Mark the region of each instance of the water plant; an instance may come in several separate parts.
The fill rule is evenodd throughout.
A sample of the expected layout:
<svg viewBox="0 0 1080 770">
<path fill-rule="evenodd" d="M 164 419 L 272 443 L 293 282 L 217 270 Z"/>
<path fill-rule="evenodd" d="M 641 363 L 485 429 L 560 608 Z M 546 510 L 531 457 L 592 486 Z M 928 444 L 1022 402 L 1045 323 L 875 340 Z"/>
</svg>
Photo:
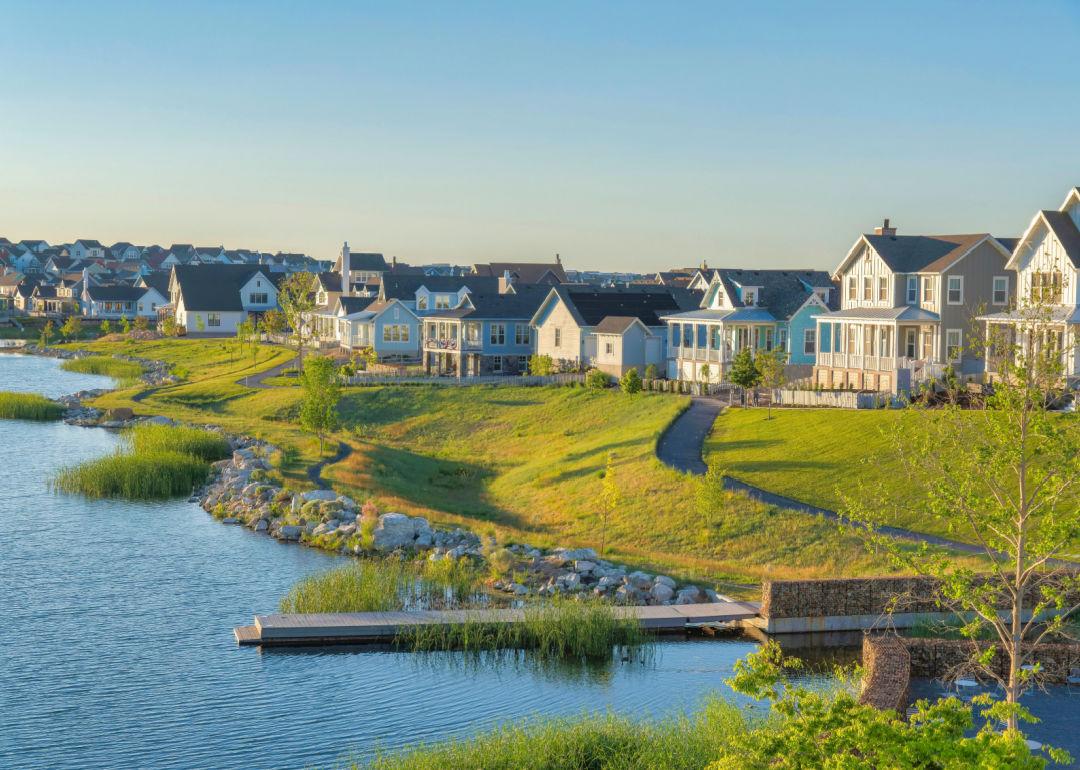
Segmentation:
<svg viewBox="0 0 1080 770">
<path fill-rule="evenodd" d="M 143 367 L 138 363 L 108 356 L 90 356 L 65 360 L 60 367 L 64 370 L 81 373 L 107 376 L 122 382 L 130 382 L 138 379 L 143 372 Z"/>
<path fill-rule="evenodd" d="M 162 499 L 191 493 L 194 488 L 206 481 L 209 470 L 208 463 L 196 457 L 179 452 L 161 450 L 137 453 L 118 450 L 112 454 L 62 469 L 53 480 L 53 486 L 57 491 L 82 494 L 92 498 Z"/>
<path fill-rule="evenodd" d="M 62 405 L 39 394 L 8 392 L 0 392 L 0 419 L 16 419 L 42 421 L 58 420 L 62 415 L 65 409 Z"/>
<path fill-rule="evenodd" d="M 131 450 L 140 454 L 167 451 L 178 452 L 211 462 L 227 458 L 231 453 L 231 448 L 227 440 L 217 432 L 188 427 L 151 424 L 141 424 L 132 428 L 124 434 L 124 440 Z"/>
</svg>

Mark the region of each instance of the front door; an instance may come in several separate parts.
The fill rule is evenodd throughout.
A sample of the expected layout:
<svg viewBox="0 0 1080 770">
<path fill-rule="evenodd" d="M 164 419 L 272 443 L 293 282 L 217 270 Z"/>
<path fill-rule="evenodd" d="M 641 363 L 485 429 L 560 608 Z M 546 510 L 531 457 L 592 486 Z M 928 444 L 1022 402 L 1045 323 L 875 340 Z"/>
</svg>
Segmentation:
<svg viewBox="0 0 1080 770">
<path fill-rule="evenodd" d="M 907 328 L 905 334 L 905 356 L 909 358 L 915 358 L 917 353 L 916 336 L 917 338 L 917 330 L 913 328 Z"/>
</svg>

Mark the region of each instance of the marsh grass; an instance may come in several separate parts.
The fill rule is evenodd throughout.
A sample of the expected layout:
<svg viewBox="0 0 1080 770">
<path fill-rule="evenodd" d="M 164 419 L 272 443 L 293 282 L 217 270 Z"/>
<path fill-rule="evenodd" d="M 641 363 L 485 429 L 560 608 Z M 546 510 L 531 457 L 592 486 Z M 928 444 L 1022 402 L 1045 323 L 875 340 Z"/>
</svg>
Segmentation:
<svg viewBox="0 0 1080 770">
<path fill-rule="evenodd" d="M 390 611 L 411 608 L 419 609 L 459 607 L 478 603 L 479 580 L 477 571 L 467 559 L 417 562 L 387 559 L 360 559 L 348 565 L 308 576 L 296 584 L 280 602 L 282 613 L 318 613 Z"/>
<path fill-rule="evenodd" d="M 717 760 L 738 757 L 741 743 L 752 729 L 769 729 L 765 721 L 752 719 L 734 703 L 713 697 L 691 716 L 681 715 L 662 720 L 637 720 L 609 713 L 525 721 L 499 727 L 470 738 L 411 748 L 401 752 L 382 754 L 369 763 L 352 765 L 353 770 L 433 770 L 447 768 L 470 770 L 626 770 L 641 768 L 663 768 L 673 770 L 698 770 Z"/>
<path fill-rule="evenodd" d="M 39 394 L 29 393 L 0 392 L 0 419 L 16 419 L 40 421 L 48 421 L 60 419 L 64 411 L 63 406 Z"/>
<path fill-rule="evenodd" d="M 133 453 L 119 450 L 109 455 L 61 470 L 53 480 L 53 487 L 58 491 L 98 498 L 120 498 L 136 500 L 161 499 L 190 494 L 194 488 L 206 481 L 209 470 L 208 464 L 199 458 L 178 452 L 160 450 L 141 453 Z"/>
<path fill-rule="evenodd" d="M 230 446 L 218 433 L 180 426 L 140 425 L 124 432 L 121 447 L 112 454 L 62 469 L 53 480 L 54 490 L 99 498 L 162 499 L 189 494 L 209 477 L 209 462 L 227 457 Z"/>
<path fill-rule="evenodd" d="M 143 374 L 143 367 L 137 363 L 108 356 L 91 356 L 66 360 L 61 364 L 61 368 L 68 371 L 89 374 L 108 376 L 125 383 L 137 380 Z"/>
<path fill-rule="evenodd" d="M 498 650 L 526 650 L 536 658 L 544 660 L 610 660 L 615 651 L 625 658 L 644 650 L 651 645 L 654 637 L 642 629 L 636 618 L 623 615 L 612 605 L 596 601 L 555 600 L 549 603 L 525 606 L 523 621 L 513 623 L 492 622 L 479 610 L 467 616 L 462 623 L 446 626 L 415 626 L 403 632 L 396 641 L 398 646 L 415 651 L 436 651 L 457 650 L 471 652 L 486 652 Z"/>
</svg>

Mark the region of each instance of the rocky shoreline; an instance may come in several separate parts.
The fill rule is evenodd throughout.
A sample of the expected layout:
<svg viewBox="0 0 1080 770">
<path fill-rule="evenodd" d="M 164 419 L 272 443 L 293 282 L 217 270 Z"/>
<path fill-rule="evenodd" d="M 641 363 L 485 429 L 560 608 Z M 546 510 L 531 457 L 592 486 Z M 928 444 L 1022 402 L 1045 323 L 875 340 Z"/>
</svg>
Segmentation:
<svg viewBox="0 0 1080 770">
<path fill-rule="evenodd" d="M 328 490 L 291 491 L 272 482 L 273 467 L 270 458 L 280 449 L 258 439 L 224 434 L 234 452 L 230 458 L 213 463 L 210 481 L 189 499 L 225 524 L 242 526 L 284 542 L 294 542 L 354 556 L 396 555 L 404 558 L 469 559 L 493 574 L 506 576 L 489 580 L 489 589 L 514 597 L 567 595 L 593 596 L 628 605 L 656 605 L 687 604 L 728 600 L 710 588 L 679 584 L 669 576 L 629 570 L 600 557 L 593 548 L 557 548 L 546 550 L 521 544 L 499 546 L 492 536 L 484 540 L 474 532 L 458 527 L 450 529 L 431 526 L 426 519 L 395 512 L 378 513 L 370 501 L 361 506 L 347 496 Z M 64 422 L 80 426 L 119 429 L 142 423 L 176 424 L 164 416 L 137 416 L 128 407 L 105 411 L 84 405 L 84 401 L 106 394 L 108 389 L 91 389 L 55 399 L 65 407 Z M 153 386 L 178 382 L 165 362 L 128 356 L 114 356 L 143 366 L 142 383 Z M 68 359 L 91 355 L 82 351 L 28 348 L 26 353 Z M 192 426 L 222 432 L 216 425 Z"/>
</svg>

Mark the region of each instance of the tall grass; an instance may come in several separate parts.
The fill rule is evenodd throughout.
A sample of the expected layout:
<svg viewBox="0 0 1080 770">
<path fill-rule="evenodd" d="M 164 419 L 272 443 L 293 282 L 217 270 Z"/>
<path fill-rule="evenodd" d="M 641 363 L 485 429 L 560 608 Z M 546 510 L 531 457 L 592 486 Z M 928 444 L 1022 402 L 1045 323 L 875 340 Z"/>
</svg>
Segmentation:
<svg viewBox="0 0 1080 770">
<path fill-rule="evenodd" d="M 464 606 L 472 601 L 478 589 L 478 573 L 466 559 L 434 562 L 410 562 L 393 559 L 361 559 L 343 567 L 311 575 L 298 582 L 280 602 L 280 610 L 285 613 L 317 613 L 389 611 L 410 608 L 436 608 Z"/>
<path fill-rule="evenodd" d="M 42 421 L 57 420 L 63 415 L 64 410 L 63 406 L 39 394 L 7 392 L 0 392 L 0 419 L 16 419 Z"/>
<path fill-rule="evenodd" d="M 614 606 L 597 601 L 556 600 L 549 603 L 532 605 L 525 607 L 523 621 L 510 623 L 491 621 L 483 611 L 477 611 L 467 616 L 463 622 L 451 625 L 418 625 L 404 630 L 397 640 L 398 645 L 414 651 L 457 650 L 479 652 L 512 649 L 527 650 L 536 658 L 546 660 L 610 660 L 614 649 L 626 652 L 638 650 L 648 645 L 653 638 L 640 625 L 635 617 L 623 614 Z"/>
<path fill-rule="evenodd" d="M 143 374 L 143 367 L 137 363 L 107 356 L 91 356 L 66 360 L 61 364 L 61 368 L 69 371 L 81 373 L 108 376 L 116 380 L 129 382 L 137 379 Z"/>
<path fill-rule="evenodd" d="M 53 486 L 57 491 L 81 494 L 95 498 L 160 499 L 190 494 L 194 488 L 206 481 L 209 471 L 209 465 L 201 459 L 180 452 L 160 451 L 133 453 L 120 450 L 109 455 L 61 470 L 53 480 Z"/>
<path fill-rule="evenodd" d="M 380 755 L 369 763 L 352 765 L 353 770 L 441 770 L 448 767 L 457 770 L 634 770 L 641 768 L 661 768 L 673 770 L 699 770 L 717 760 L 739 757 L 741 743 L 752 729 L 769 729 L 768 725 L 750 718 L 736 704 L 714 698 L 691 716 L 682 715 L 663 720 L 636 720 L 613 714 L 588 715 L 575 718 L 551 718 L 506 725 L 470 738 L 411 748 L 402 752 Z"/>
<path fill-rule="evenodd" d="M 168 451 L 189 455 L 210 462 L 226 458 L 231 454 L 231 448 L 227 440 L 216 432 L 187 427 L 149 424 L 140 424 L 125 432 L 124 437 L 125 442 L 136 454 L 145 454 Z"/>
<path fill-rule="evenodd" d="M 221 436 L 213 432 L 177 426 L 139 425 L 123 433 L 122 447 L 110 455 L 62 469 L 53 480 L 53 487 L 58 491 L 100 498 L 161 499 L 190 494 L 193 489 L 206 481 L 210 470 L 209 462 L 229 455 L 229 445 Z"/>
</svg>

